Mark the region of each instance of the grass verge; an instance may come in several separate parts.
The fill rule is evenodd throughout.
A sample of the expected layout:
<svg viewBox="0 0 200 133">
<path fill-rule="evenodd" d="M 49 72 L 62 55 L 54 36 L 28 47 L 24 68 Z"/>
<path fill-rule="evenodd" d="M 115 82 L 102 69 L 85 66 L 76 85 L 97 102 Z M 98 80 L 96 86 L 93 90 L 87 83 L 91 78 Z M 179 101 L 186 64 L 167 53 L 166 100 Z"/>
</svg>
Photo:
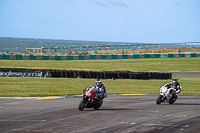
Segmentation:
<svg viewBox="0 0 200 133">
<path fill-rule="evenodd" d="M 95 79 L 85 79 L 63 78 L 43 78 L 23 77 L 0 77 L 0 96 L 3 97 L 27 97 L 50 96 L 56 96 L 71 95 L 75 95 L 82 94 L 83 89 L 87 88 L 95 83 Z M 114 80 L 102 79 L 102 80 L 106 87 L 108 94 L 159 94 L 159 87 L 167 83 L 171 82 L 171 80 L 148 80 L 126 79 L 120 79 Z M 180 94 L 200 95 L 200 77 L 172 77 L 174 78 L 178 78 L 180 83 L 183 88 Z"/>
</svg>

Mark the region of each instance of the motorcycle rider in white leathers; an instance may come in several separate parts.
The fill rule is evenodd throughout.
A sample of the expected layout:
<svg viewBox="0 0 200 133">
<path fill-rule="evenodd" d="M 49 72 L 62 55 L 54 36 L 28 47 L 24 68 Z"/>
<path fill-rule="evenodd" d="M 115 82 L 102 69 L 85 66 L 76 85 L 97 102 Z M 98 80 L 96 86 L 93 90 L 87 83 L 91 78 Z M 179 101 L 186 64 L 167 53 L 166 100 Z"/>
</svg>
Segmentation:
<svg viewBox="0 0 200 133">
<path fill-rule="evenodd" d="M 172 88 L 174 88 L 170 90 L 170 94 L 168 95 L 173 94 L 175 98 L 178 98 L 178 94 L 180 93 L 181 89 L 181 87 L 177 79 L 173 79 L 171 83 L 166 84 L 165 86 L 167 89 Z"/>
</svg>

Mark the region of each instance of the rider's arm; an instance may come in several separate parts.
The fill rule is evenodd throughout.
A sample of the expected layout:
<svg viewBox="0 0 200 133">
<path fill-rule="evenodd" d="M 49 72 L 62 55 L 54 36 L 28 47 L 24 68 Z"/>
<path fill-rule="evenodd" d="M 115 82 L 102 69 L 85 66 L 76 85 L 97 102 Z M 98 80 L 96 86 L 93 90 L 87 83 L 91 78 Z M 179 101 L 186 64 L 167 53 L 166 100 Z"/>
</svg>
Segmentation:
<svg viewBox="0 0 200 133">
<path fill-rule="evenodd" d="M 164 86 L 168 89 L 171 88 L 171 84 L 167 84 Z"/>
<path fill-rule="evenodd" d="M 104 85 L 102 85 L 99 89 L 100 92 L 99 93 L 100 96 L 103 97 L 107 97 L 107 93 Z"/>
<path fill-rule="evenodd" d="M 105 92 L 104 93 L 104 97 L 107 97 L 107 92 L 105 86 L 103 84 L 103 88 Z"/>
<path fill-rule="evenodd" d="M 106 94 L 106 89 L 104 84 L 103 87 L 103 88 Z"/>
<path fill-rule="evenodd" d="M 100 95 L 104 95 L 105 92 L 104 89 L 101 89 L 100 91 Z"/>
<path fill-rule="evenodd" d="M 181 89 L 180 90 L 180 85 L 178 85 L 176 91 L 176 93 L 180 93 Z"/>
</svg>

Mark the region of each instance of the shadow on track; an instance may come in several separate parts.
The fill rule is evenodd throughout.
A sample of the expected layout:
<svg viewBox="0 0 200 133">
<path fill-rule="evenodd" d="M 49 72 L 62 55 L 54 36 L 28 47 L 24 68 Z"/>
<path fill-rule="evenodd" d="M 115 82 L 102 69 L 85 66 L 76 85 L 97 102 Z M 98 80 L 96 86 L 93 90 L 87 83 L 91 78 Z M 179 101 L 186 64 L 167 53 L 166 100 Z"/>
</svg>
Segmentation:
<svg viewBox="0 0 200 133">
<path fill-rule="evenodd" d="M 174 103 L 174 105 L 200 105 L 200 104 L 194 103 L 196 104 L 190 103 Z"/>
<path fill-rule="evenodd" d="M 200 104 L 196 104 L 195 102 L 195 104 L 191 103 L 176 103 L 172 104 L 166 103 L 164 103 L 157 106 L 168 105 L 172 105 L 170 106 L 177 105 L 200 105 Z"/>
<path fill-rule="evenodd" d="M 110 111 L 108 110 L 113 111 L 120 111 L 121 110 L 125 111 L 134 110 L 138 110 L 136 109 L 132 109 L 124 108 L 120 108 L 106 109 L 101 109 L 100 107 L 99 111 Z M 88 110 L 83 110 L 86 111 L 94 111 L 91 107 L 91 110 L 89 107 Z M 98 110 L 97 109 L 97 111 L 98 111 Z"/>
</svg>

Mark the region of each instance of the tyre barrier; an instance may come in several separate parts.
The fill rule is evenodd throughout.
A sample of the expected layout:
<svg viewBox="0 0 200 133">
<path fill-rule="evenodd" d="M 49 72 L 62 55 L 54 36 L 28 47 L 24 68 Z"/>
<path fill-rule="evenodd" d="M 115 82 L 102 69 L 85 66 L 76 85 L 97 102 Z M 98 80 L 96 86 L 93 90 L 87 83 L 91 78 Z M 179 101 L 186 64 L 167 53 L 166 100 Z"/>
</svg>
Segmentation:
<svg viewBox="0 0 200 133">
<path fill-rule="evenodd" d="M 52 71 L 52 77 L 57 78 L 91 78 L 95 79 L 99 78 L 104 79 L 171 79 L 172 77 L 172 73 L 164 72 L 138 72 L 124 71 L 118 72 L 120 71 L 102 71 L 104 72 L 98 71 L 86 71 L 68 70 L 61 71 L 55 70 L 57 71 Z"/>
<path fill-rule="evenodd" d="M 171 79 L 172 77 L 172 73 L 166 72 L 156 72 L 130 71 L 96 71 L 70 70 L 44 69 L 33 69 L 15 68 L 0 68 L 0 76 L 11 76 L 16 77 L 20 76 L 25 77 L 29 76 L 30 77 L 44 77 L 63 78 L 91 78 L 95 79 L 99 78 L 104 79 Z"/>
<path fill-rule="evenodd" d="M 104 72 L 98 71 L 82 71 L 70 70 L 67 70 L 63 71 L 52 71 L 57 73 L 59 74 L 52 74 L 52 77 L 59 78 L 91 78 L 95 79 L 99 78 L 104 79 L 171 79 L 172 77 L 172 73 L 166 72 L 141 72 L 123 71 L 102 71 Z"/>
</svg>

